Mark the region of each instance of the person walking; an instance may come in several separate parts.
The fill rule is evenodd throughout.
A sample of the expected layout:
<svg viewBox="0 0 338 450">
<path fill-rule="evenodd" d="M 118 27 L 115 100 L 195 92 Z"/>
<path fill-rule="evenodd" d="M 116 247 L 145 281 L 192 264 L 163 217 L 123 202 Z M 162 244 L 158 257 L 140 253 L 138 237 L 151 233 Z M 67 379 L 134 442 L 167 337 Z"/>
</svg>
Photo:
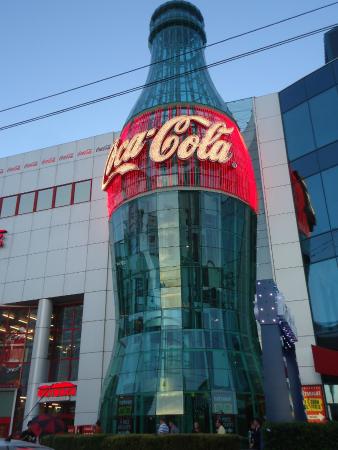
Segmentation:
<svg viewBox="0 0 338 450">
<path fill-rule="evenodd" d="M 100 419 L 99 421 L 98 419 L 95 425 L 95 431 L 94 431 L 96 434 L 104 432 L 102 430 Z"/>
<path fill-rule="evenodd" d="M 175 423 L 171 420 L 169 422 L 170 433 L 172 434 L 176 434 L 179 433 L 179 429 Z"/>
<path fill-rule="evenodd" d="M 217 419 L 216 422 L 216 433 L 219 434 L 226 434 L 225 428 L 224 427 L 220 419 Z"/>
<path fill-rule="evenodd" d="M 162 434 L 168 434 L 170 431 L 168 426 L 163 418 L 160 419 L 160 424 L 158 429 L 157 434 L 161 435 Z"/>
<path fill-rule="evenodd" d="M 27 425 L 27 429 L 23 430 L 20 436 L 20 438 L 21 440 L 29 442 L 34 443 L 37 441 L 37 437 L 36 436 L 31 429 L 32 421 L 29 421 Z"/>
<path fill-rule="evenodd" d="M 261 424 L 260 419 L 256 418 L 252 421 L 250 429 L 250 449 L 259 450 L 261 450 Z"/>
<path fill-rule="evenodd" d="M 201 433 L 201 431 L 200 427 L 199 422 L 194 422 L 193 426 L 192 433 Z"/>
</svg>

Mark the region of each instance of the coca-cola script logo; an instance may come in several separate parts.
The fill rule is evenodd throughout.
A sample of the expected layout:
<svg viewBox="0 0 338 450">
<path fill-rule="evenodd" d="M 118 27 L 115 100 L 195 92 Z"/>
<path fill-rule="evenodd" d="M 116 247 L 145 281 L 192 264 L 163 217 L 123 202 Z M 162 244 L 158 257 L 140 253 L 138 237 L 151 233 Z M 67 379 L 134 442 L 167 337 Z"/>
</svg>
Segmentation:
<svg viewBox="0 0 338 450">
<path fill-rule="evenodd" d="M 161 163 L 169 159 L 176 153 L 178 158 L 182 160 L 186 160 L 192 157 L 196 153 L 197 158 L 202 161 L 208 160 L 212 162 L 225 163 L 233 156 L 230 150 L 232 143 L 225 138 L 234 132 L 234 127 L 228 128 L 227 124 L 221 121 L 214 123 L 206 118 L 196 115 L 181 115 L 173 118 L 164 123 L 160 129 L 152 128 L 148 130 L 137 133 L 130 139 L 122 141 L 119 139 L 113 143 L 106 163 L 102 185 L 102 189 L 105 190 L 116 175 L 123 175 L 128 172 L 140 170 L 138 166 L 131 161 L 141 153 L 148 139 L 152 139 L 149 149 L 149 156 L 152 161 L 156 163 Z M 184 139 L 179 139 L 183 134 L 188 132 L 190 127 L 195 123 L 205 129 L 202 137 L 195 134 L 190 134 Z"/>
</svg>

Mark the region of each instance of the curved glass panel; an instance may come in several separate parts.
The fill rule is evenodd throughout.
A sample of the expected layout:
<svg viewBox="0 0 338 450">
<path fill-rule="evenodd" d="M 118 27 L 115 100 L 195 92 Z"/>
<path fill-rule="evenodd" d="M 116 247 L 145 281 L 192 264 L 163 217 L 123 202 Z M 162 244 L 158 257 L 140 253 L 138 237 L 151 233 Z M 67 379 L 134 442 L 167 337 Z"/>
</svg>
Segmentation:
<svg viewBox="0 0 338 450">
<path fill-rule="evenodd" d="M 244 432 L 247 420 L 258 412 L 256 398 L 262 395 L 259 347 L 252 306 L 255 274 L 255 245 L 256 217 L 250 208 L 239 200 L 222 194 L 199 191 L 171 191 L 152 194 L 130 201 L 114 212 L 110 221 L 111 250 L 115 257 L 114 276 L 118 298 L 119 328 L 117 341 L 104 387 L 105 394 L 102 406 L 102 419 L 108 431 L 123 432 L 127 422 L 130 432 L 155 432 L 156 416 L 173 416 L 181 431 L 190 432 L 194 421 L 199 416 L 203 431 L 212 431 L 216 412 L 237 417 L 238 429 Z"/>
</svg>

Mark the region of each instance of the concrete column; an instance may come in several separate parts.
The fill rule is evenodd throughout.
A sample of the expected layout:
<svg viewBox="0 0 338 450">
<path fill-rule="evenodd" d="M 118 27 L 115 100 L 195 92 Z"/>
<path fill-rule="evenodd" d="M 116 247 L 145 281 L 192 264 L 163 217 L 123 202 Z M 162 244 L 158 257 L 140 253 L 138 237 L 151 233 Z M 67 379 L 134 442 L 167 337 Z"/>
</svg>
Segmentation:
<svg viewBox="0 0 338 450">
<path fill-rule="evenodd" d="M 25 416 L 23 428 L 26 428 L 27 422 L 37 415 L 39 411 L 39 407 L 37 395 L 38 386 L 42 383 L 47 381 L 48 373 L 48 358 L 49 340 L 51 320 L 52 310 L 52 301 L 49 299 L 39 299 L 37 319 L 33 344 L 32 356 L 29 375 L 27 391 L 27 396 L 25 408 Z"/>
</svg>

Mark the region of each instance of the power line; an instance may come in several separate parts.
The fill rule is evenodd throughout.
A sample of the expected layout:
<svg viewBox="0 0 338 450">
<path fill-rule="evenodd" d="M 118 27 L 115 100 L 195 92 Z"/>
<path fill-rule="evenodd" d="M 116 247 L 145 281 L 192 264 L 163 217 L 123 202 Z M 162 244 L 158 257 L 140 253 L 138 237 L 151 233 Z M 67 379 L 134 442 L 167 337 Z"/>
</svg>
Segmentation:
<svg viewBox="0 0 338 450">
<path fill-rule="evenodd" d="M 319 11 L 338 4 L 338 0 L 331 3 L 309 10 L 303 12 L 277 21 L 239 34 L 235 35 L 229 37 L 209 44 L 195 49 L 180 53 L 172 57 L 161 60 L 134 68 L 106 77 L 71 88 L 64 90 L 19 104 L 5 108 L 0 110 L 0 113 L 15 109 L 21 107 L 55 97 L 106 81 L 112 79 L 126 75 L 152 66 L 158 64 L 174 59 L 181 56 L 199 51 L 232 40 L 263 30 L 312 13 Z"/>
<path fill-rule="evenodd" d="M 308 37 L 328 30 L 338 25 L 338 23 L 317 29 L 280 41 L 240 54 L 224 59 L 181 73 L 138 86 L 105 96 L 97 98 L 78 104 L 38 116 L 27 119 L 0 127 L 0 131 L 19 126 L 47 118 L 97 103 L 132 93 L 148 87 L 188 75 L 195 72 L 208 69 L 243 58 L 265 51 Z"/>
</svg>

